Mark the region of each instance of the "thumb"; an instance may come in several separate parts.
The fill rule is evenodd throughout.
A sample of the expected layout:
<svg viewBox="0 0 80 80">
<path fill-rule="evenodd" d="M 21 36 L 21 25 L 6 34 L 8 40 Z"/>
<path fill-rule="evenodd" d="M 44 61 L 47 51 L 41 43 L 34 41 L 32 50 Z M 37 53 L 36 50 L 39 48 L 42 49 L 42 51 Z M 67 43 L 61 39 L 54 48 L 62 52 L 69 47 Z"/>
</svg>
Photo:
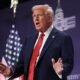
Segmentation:
<svg viewBox="0 0 80 80">
<path fill-rule="evenodd" d="M 52 64 L 56 63 L 55 62 L 55 59 L 53 57 L 51 60 Z"/>
</svg>

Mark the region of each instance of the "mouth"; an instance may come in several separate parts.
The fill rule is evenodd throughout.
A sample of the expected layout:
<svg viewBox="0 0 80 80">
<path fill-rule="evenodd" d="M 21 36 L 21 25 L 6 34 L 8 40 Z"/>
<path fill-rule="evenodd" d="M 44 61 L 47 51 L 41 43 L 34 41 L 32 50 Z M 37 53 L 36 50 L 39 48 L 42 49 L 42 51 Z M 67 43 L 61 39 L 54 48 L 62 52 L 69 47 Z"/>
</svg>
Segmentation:
<svg viewBox="0 0 80 80">
<path fill-rule="evenodd" d="M 37 22 L 36 21 L 36 25 L 39 25 L 41 23 Z"/>
<path fill-rule="evenodd" d="M 40 22 L 36 22 L 36 25 L 40 24 L 38 23 Z"/>
</svg>

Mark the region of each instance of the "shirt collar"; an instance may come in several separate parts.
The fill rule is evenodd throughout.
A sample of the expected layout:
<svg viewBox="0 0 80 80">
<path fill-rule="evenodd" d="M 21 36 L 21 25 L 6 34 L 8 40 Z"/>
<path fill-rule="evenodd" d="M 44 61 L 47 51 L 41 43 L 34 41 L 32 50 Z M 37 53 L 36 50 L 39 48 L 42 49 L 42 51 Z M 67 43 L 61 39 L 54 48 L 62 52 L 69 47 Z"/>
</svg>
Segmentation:
<svg viewBox="0 0 80 80">
<path fill-rule="evenodd" d="M 53 22 L 50 27 L 45 31 L 47 32 L 44 32 L 44 35 L 49 35 L 53 28 Z M 39 36 L 41 33 L 42 32 L 39 32 Z"/>
</svg>

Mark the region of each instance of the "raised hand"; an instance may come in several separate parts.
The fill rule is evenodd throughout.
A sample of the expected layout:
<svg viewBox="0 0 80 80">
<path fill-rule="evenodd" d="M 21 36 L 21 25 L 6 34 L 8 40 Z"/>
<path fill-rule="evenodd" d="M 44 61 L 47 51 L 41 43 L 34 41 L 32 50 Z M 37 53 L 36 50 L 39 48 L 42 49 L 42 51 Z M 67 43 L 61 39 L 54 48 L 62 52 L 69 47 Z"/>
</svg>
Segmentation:
<svg viewBox="0 0 80 80">
<path fill-rule="evenodd" d="M 51 60 L 53 68 L 55 71 L 57 75 L 61 75 L 64 68 L 63 67 L 63 62 L 61 58 L 60 57 L 56 63 L 54 58 L 51 59 Z"/>
</svg>

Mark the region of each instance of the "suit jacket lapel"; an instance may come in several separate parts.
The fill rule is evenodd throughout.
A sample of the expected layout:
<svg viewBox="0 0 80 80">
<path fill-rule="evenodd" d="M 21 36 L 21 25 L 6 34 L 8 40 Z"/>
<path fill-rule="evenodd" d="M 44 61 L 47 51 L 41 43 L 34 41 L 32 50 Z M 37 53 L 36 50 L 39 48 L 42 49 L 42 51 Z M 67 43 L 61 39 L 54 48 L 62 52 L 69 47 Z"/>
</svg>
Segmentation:
<svg viewBox="0 0 80 80">
<path fill-rule="evenodd" d="M 42 58 L 45 53 L 45 52 L 51 43 L 51 41 L 52 43 L 56 36 L 56 29 L 54 28 L 51 32 L 43 48 L 40 56 L 37 64 L 37 66 L 39 62 Z"/>
</svg>

